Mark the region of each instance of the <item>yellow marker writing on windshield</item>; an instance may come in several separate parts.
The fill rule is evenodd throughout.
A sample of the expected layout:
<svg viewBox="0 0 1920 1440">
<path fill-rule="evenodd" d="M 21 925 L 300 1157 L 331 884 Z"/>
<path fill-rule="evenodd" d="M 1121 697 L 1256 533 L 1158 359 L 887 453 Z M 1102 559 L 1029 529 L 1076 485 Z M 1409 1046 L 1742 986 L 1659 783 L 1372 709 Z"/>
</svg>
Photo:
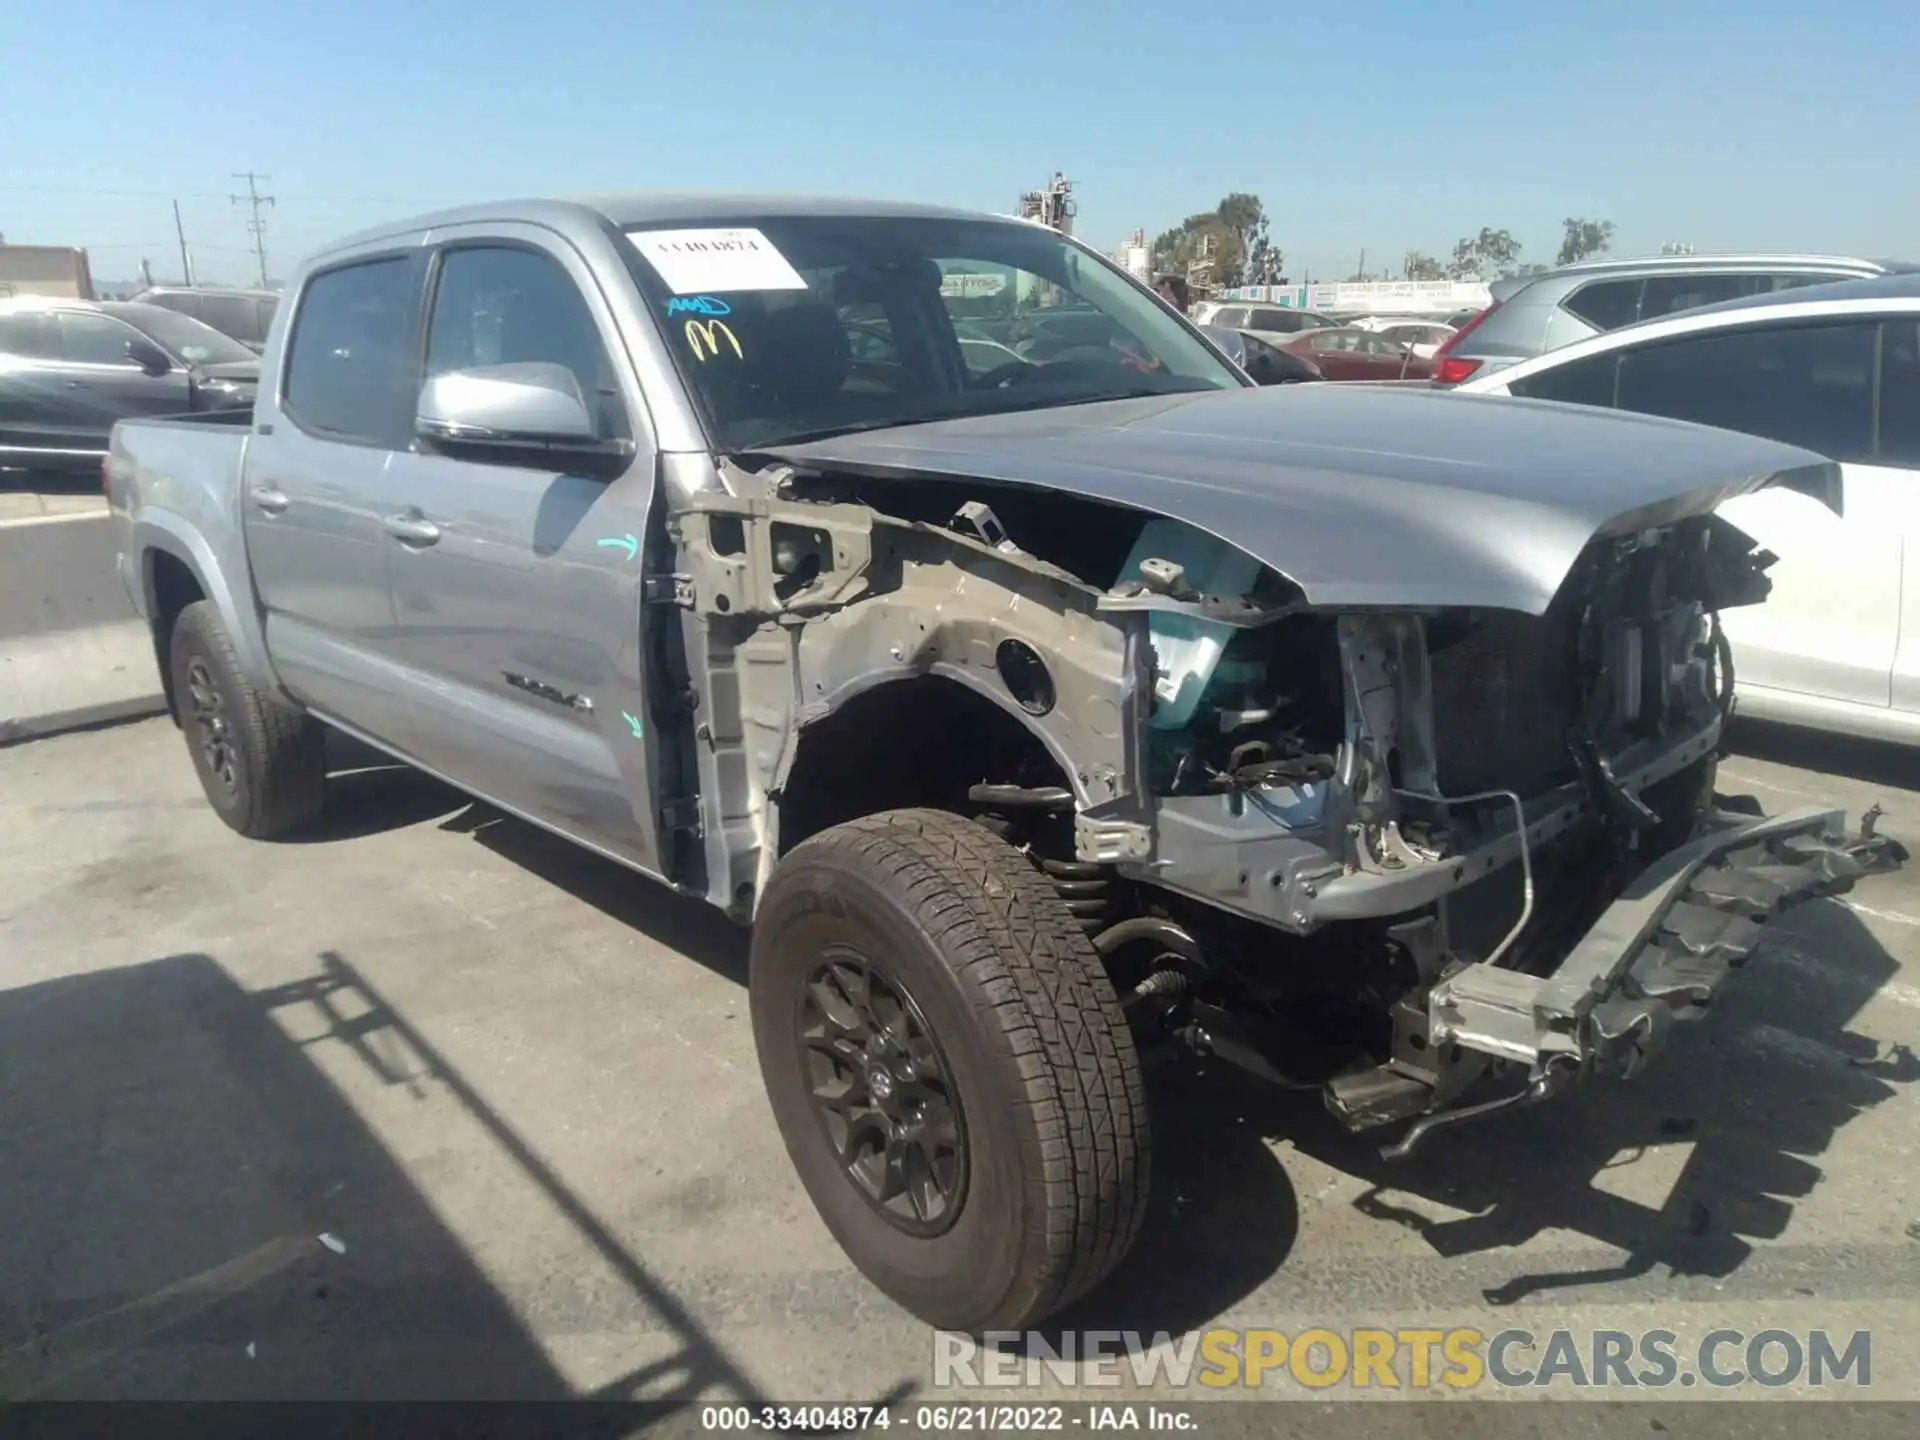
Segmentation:
<svg viewBox="0 0 1920 1440">
<path fill-rule="evenodd" d="M 744 358 L 741 346 L 728 325 L 718 320 L 689 319 L 685 324 L 684 330 L 695 357 L 703 362 L 711 355 L 717 356 L 720 349 L 719 341 L 722 336 L 730 346 L 737 358 Z"/>
</svg>

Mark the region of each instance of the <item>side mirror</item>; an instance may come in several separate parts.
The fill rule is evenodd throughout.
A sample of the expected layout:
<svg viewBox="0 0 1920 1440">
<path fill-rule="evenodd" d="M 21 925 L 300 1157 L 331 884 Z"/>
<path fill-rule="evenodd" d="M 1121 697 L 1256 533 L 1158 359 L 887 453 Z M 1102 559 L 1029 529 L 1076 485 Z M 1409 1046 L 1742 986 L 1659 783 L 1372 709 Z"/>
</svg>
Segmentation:
<svg viewBox="0 0 1920 1440">
<path fill-rule="evenodd" d="M 144 337 L 137 337 L 126 341 L 125 352 L 129 359 L 146 374 L 152 376 L 164 375 L 173 369 L 172 360 L 156 343 Z"/>
<path fill-rule="evenodd" d="M 433 446 L 501 463 L 551 469 L 560 464 L 608 474 L 621 470 L 637 451 L 630 440 L 603 438 L 572 369 L 550 362 L 518 362 L 450 371 L 432 376 L 422 386 L 415 416 L 416 435 Z"/>
</svg>

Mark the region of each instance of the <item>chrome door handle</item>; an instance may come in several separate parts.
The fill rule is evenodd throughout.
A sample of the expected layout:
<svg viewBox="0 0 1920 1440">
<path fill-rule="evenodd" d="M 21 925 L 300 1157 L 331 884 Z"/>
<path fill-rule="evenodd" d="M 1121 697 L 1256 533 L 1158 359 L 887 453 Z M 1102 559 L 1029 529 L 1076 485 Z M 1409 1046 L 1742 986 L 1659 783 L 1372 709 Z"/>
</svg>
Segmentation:
<svg viewBox="0 0 1920 1440">
<path fill-rule="evenodd" d="M 269 485 L 256 485 L 250 488 L 250 497 L 259 509 L 270 515 L 277 515 L 286 511 L 290 503 L 289 499 L 284 493 Z"/>
<path fill-rule="evenodd" d="M 438 526 L 418 515 L 399 514 L 387 517 L 383 524 L 388 533 L 404 543 L 416 546 L 432 545 L 440 538 L 441 532 Z"/>
</svg>

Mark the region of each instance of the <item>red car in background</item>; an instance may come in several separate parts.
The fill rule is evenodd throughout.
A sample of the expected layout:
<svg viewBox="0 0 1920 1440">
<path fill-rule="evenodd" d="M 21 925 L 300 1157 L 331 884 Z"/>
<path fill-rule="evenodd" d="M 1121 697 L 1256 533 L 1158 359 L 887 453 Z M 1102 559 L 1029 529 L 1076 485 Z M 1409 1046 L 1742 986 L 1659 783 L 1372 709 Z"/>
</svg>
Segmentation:
<svg viewBox="0 0 1920 1440">
<path fill-rule="evenodd" d="M 1350 327 L 1307 330 L 1280 347 L 1315 364 L 1327 381 L 1349 381 L 1428 380 L 1432 374 L 1433 362 L 1414 355 L 1406 348 L 1374 332 Z"/>
</svg>

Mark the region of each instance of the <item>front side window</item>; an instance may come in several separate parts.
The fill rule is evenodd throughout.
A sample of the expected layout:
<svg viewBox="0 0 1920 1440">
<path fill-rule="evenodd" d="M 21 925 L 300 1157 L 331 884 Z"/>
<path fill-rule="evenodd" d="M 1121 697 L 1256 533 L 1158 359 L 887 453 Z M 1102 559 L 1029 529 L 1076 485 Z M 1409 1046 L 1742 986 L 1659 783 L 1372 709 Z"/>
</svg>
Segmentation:
<svg viewBox="0 0 1920 1440">
<path fill-rule="evenodd" d="M 1239 374 L 1125 273 L 1042 227 L 997 220 L 813 215 L 724 218 L 705 227 L 631 231 L 634 274 L 720 449 L 738 451 L 842 432 L 1117 399 L 1245 386 Z"/>
<path fill-rule="evenodd" d="M 344 266 L 315 275 L 306 285 L 294 317 L 282 397 L 283 409 L 302 427 L 331 437 L 397 447 L 410 430 L 414 399 L 407 342 L 414 299 L 414 267 L 410 258 L 394 257 Z"/>
<path fill-rule="evenodd" d="M 539 362 L 561 365 L 572 373 L 602 437 L 623 433 L 617 380 L 592 314 L 573 279 L 555 259 L 531 250 L 504 246 L 478 246 L 449 250 L 442 259 L 428 332 L 426 374 L 494 365 Z"/>
<path fill-rule="evenodd" d="M 1711 425 L 1793 444 L 1837 460 L 1864 459 L 1872 453 L 1876 325 L 1869 323 L 1757 326 L 1654 345 L 1625 353 L 1621 361 L 1617 405 L 1622 409 Z"/>
<path fill-rule="evenodd" d="M 1224 328 L 1242 328 L 1247 326 L 1249 314 L 1247 308 L 1228 306 L 1215 311 L 1207 323 Z"/>
<path fill-rule="evenodd" d="M 127 353 L 127 343 L 136 338 L 135 332 L 119 322 L 102 315 L 64 310 L 58 316 L 61 358 L 74 364 L 132 366 L 134 362 Z"/>
</svg>

